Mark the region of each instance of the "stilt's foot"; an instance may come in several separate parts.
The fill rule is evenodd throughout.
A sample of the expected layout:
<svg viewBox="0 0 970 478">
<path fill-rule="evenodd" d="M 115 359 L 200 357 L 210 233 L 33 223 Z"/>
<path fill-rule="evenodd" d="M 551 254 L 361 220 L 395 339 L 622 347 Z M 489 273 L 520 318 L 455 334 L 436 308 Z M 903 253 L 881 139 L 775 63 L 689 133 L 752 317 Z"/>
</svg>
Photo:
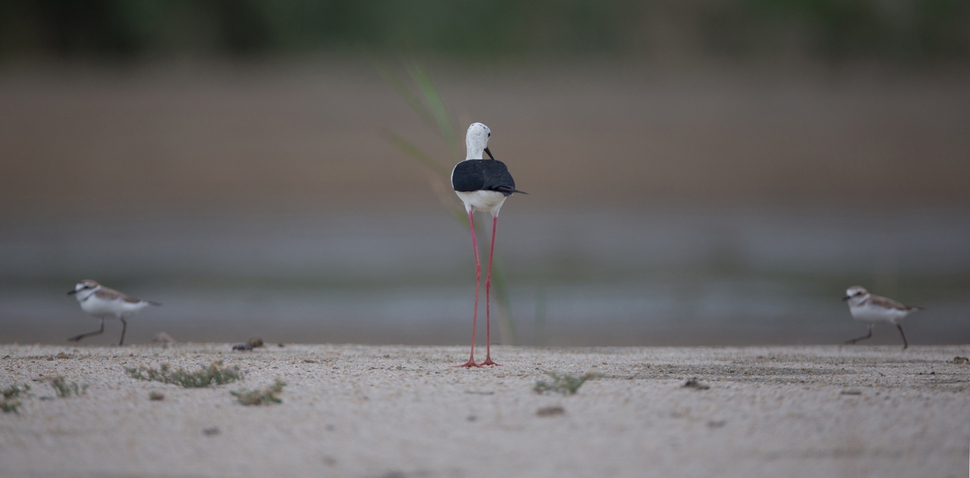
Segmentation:
<svg viewBox="0 0 970 478">
<path fill-rule="evenodd" d="M 74 336 L 67 339 L 69 341 L 77 342 L 82 339 L 85 335 L 83 334 L 75 336 Z"/>
<path fill-rule="evenodd" d="M 475 362 L 471 359 L 469 359 L 469 361 L 463 364 L 454 366 L 452 367 L 459 368 L 469 368 L 473 367 L 480 368 L 482 365 Z"/>
<path fill-rule="evenodd" d="M 480 366 L 501 366 L 501 364 L 495 362 L 490 359 L 490 357 L 487 357 L 486 360 L 481 363 Z"/>
</svg>

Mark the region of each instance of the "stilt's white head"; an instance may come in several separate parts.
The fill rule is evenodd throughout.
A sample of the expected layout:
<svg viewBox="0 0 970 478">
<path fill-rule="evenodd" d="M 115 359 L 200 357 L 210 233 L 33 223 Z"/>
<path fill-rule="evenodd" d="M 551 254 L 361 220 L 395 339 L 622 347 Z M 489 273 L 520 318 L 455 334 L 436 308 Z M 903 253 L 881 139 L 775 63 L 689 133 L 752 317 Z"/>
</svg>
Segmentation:
<svg viewBox="0 0 970 478">
<path fill-rule="evenodd" d="M 490 135 L 490 129 L 482 123 L 476 122 L 470 125 L 466 134 L 466 145 L 467 149 L 466 160 L 473 159 L 483 160 L 483 153 L 487 154 L 490 159 L 494 159 L 491 154 L 488 148 L 488 142 Z"/>
<path fill-rule="evenodd" d="M 101 285 L 97 282 L 93 280 L 84 280 L 76 284 L 75 289 L 68 292 L 68 295 L 75 295 L 77 300 L 80 302 L 84 300 L 101 288 Z"/>
<path fill-rule="evenodd" d="M 867 300 L 870 296 L 869 292 L 864 288 L 860 286 L 853 286 L 846 290 L 846 295 L 843 300 L 847 301 L 850 307 L 857 307 Z"/>
</svg>

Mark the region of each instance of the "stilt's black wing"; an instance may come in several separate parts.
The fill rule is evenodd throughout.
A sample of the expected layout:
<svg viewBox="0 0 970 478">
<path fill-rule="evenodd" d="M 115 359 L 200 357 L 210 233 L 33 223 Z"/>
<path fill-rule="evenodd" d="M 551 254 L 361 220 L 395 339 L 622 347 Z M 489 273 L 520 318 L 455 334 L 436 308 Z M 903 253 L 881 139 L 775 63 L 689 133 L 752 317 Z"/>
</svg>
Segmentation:
<svg viewBox="0 0 970 478">
<path fill-rule="evenodd" d="M 452 181 L 453 187 L 456 191 L 467 192 L 482 190 L 498 191 L 508 196 L 515 192 L 521 192 L 516 190 L 514 181 L 505 164 L 496 160 L 466 160 L 457 164 L 452 174 Z"/>
</svg>

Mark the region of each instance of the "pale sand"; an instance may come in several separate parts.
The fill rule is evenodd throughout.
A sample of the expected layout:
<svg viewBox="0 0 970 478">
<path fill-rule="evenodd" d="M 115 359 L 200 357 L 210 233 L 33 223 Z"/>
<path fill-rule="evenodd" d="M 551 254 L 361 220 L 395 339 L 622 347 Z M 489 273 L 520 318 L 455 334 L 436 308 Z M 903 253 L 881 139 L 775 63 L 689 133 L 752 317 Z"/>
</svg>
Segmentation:
<svg viewBox="0 0 970 478">
<path fill-rule="evenodd" d="M 970 440 L 970 365 L 951 362 L 955 356 L 970 356 L 970 346 L 900 347 L 599 348 L 545 349 L 498 347 L 492 351 L 502 367 L 478 370 L 450 368 L 467 358 L 465 347 L 306 345 L 271 346 L 250 352 L 232 352 L 228 344 L 183 344 L 170 349 L 146 346 L 104 347 L 0 346 L 0 387 L 29 381 L 32 389 L 18 414 L 0 414 L 0 476 L 358 476 L 362 477 L 679 476 L 967 476 Z M 167 363 L 192 369 L 215 360 L 237 365 L 248 373 L 242 382 L 202 390 L 130 379 L 123 367 Z M 538 395 L 531 388 L 548 370 L 579 375 L 594 370 L 602 376 L 583 385 L 576 396 Z M 235 403 L 229 391 L 267 386 L 277 377 L 287 381 L 279 406 L 246 407 Z M 59 399 L 45 379 L 58 375 L 91 387 L 79 398 Z M 682 387 L 694 375 L 711 386 L 707 391 Z M 562 405 L 565 414 L 539 417 L 538 409 Z M 164 401 L 149 401 L 151 391 L 163 392 Z"/>
</svg>

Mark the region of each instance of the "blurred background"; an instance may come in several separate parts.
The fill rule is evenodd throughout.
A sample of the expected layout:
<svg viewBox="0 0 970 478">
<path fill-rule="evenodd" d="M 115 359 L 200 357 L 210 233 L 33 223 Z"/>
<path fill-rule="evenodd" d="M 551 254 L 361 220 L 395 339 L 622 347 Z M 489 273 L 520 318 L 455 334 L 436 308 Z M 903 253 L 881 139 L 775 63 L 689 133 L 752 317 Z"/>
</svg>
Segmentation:
<svg viewBox="0 0 970 478">
<path fill-rule="evenodd" d="M 257 335 L 269 342 L 464 344 L 469 339 L 475 265 L 466 226 L 450 214 L 459 203 L 442 178 L 464 154 L 461 138 L 470 121 L 484 121 L 492 130 L 490 150 L 508 165 L 525 195 L 513 195 L 502 210 L 496 249 L 500 277 L 496 334 L 505 345 L 679 345 L 834 344 L 865 334 L 840 299 L 851 284 L 928 309 L 903 322 L 910 344 L 968 343 L 970 333 L 970 2 L 963 0 L 887 1 L 867 0 L 515 1 L 8 0 L 0 4 L 0 342 L 57 343 L 98 326 L 65 293 L 80 279 L 91 278 L 140 298 L 163 302 L 130 321 L 129 343 L 144 343 L 163 330 L 179 341 L 240 342 Z M 110 320 L 104 333 L 81 344 L 116 344 L 121 324 Z M 902 343 L 891 326 L 875 329 L 873 344 Z M 487 243 L 487 221 L 482 221 L 480 243 Z"/>
</svg>

